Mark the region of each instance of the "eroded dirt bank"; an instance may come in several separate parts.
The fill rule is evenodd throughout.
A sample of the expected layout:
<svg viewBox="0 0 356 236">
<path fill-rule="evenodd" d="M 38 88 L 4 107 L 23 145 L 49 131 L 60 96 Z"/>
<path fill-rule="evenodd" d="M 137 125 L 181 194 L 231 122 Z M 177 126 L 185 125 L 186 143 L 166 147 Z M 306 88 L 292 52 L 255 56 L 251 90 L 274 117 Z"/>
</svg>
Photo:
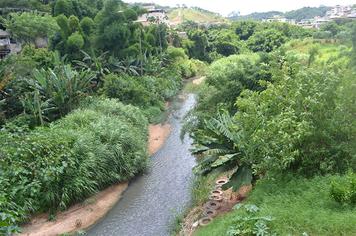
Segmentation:
<svg viewBox="0 0 356 236">
<path fill-rule="evenodd" d="M 48 214 L 43 214 L 33 217 L 29 224 L 23 225 L 21 236 L 50 236 L 73 232 L 87 228 L 94 224 L 99 220 L 106 215 L 109 210 L 119 201 L 123 192 L 128 188 L 128 183 L 120 183 L 110 187 L 100 192 L 94 196 L 86 200 L 82 203 L 74 205 L 64 212 L 57 213 L 55 221 L 48 221 Z M 170 134 L 171 128 L 169 124 L 149 125 L 149 131 L 148 150 L 150 155 L 155 154 L 163 145 Z"/>
</svg>

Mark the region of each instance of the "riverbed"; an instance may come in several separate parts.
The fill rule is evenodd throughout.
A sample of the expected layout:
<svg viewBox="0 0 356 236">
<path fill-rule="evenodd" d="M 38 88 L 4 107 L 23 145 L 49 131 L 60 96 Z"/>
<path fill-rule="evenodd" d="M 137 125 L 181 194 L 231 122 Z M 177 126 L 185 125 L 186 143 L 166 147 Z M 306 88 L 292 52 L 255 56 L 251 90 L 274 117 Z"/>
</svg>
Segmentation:
<svg viewBox="0 0 356 236">
<path fill-rule="evenodd" d="M 183 141 L 180 138 L 180 133 L 184 116 L 195 104 L 195 96 L 192 94 L 187 94 L 183 100 L 179 103 L 179 108 L 172 112 L 168 122 L 171 124 L 171 133 L 163 147 L 155 154 L 151 157 L 149 166 L 145 173 L 132 181 L 120 200 L 105 217 L 101 220 L 88 231 L 88 235 L 97 236 L 165 236 L 169 234 L 175 219 L 189 205 L 191 198 L 191 186 L 193 178 L 192 168 L 195 166 L 195 158 L 191 155 L 190 150 L 192 141 L 189 137 L 185 137 Z"/>
</svg>

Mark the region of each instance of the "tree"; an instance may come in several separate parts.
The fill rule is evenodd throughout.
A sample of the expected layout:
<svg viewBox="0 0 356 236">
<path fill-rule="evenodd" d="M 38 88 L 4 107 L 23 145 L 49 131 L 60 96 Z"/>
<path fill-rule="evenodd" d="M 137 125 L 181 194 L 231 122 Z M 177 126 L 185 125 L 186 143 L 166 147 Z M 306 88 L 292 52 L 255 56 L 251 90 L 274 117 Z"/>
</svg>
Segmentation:
<svg viewBox="0 0 356 236">
<path fill-rule="evenodd" d="M 239 37 L 242 40 L 247 40 L 253 35 L 256 30 L 258 24 L 256 22 L 252 21 L 239 21 L 241 22 L 234 23 L 233 27 L 235 28 L 235 32 Z"/>
<path fill-rule="evenodd" d="M 77 31 L 80 31 L 80 24 L 79 20 L 75 15 L 74 17 L 73 15 L 69 17 L 68 20 L 68 24 L 70 32 L 73 33 Z"/>
<path fill-rule="evenodd" d="M 10 19 L 5 20 L 5 25 L 7 29 L 12 35 L 15 38 L 20 41 L 28 43 L 34 43 L 36 39 L 40 37 L 45 38 L 49 38 L 54 35 L 57 30 L 59 29 L 55 19 L 51 16 L 47 14 L 42 15 L 35 13 L 23 12 L 25 13 L 12 13 Z"/>
<path fill-rule="evenodd" d="M 334 37 L 341 31 L 341 27 L 334 21 L 331 21 L 327 23 L 322 25 L 320 29 L 322 31 L 330 32 L 332 36 L 333 37 Z"/>
<path fill-rule="evenodd" d="M 249 38 L 248 42 L 248 46 L 252 51 L 256 52 L 258 51 L 271 52 L 275 49 L 279 47 L 286 42 L 286 38 L 283 35 L 283 34 L 278 31 L 274 29 L 266 29 L 255 34 L 251 37 Z"/>
<path fill-rule="evenodd" d="M 207 48 L 208 46 L 208 40 L 207 36 L 204 31 L 200 30 L 193 30 L 188 33 L 189 39 L 194 43 L 191 45 L 192 46 L 188 48 L 189 56 L 197 59 L 205 61 L 208 60 Z"/>
<path fill-rule="evenodd" d="M 73 11 L 73 6 L 72 1 L 68 0 L 57 0 L 54 7 L 54 16 L 57 16 L 62 14 L 68 17 L 71 15 L 75 14 L 74 9 Z"/>
<path fill-rule="evenodd" d="M 81 21 L 80 23 L 80 27 L 82 30 L 84 34 L 84 35 L 89 36 L 93 33 L 94 28 L 95 24 L 93 20 L 92 19 L 88 17 L 84 17 Z"/>
</svg>

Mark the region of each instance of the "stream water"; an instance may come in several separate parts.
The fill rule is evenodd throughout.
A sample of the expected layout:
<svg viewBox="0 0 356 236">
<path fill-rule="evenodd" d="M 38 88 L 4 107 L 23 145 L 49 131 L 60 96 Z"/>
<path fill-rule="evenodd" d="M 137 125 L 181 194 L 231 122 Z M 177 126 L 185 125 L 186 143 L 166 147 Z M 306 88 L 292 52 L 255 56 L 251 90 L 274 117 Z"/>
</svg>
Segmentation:
<svg viewBox="0 0 356 236">
<path fill-rule="evenodd" d="M 196 161 L 189 151 L 191 144 L 191 140 L 186 136 L 183 143 L 180 138 L 180 133 L 182 126 L 182 119 L 187 112 L 192 109 L 195 103 L 195 98 L 193 94 L 189 94 L 180 104 L 180 108 L 174 111 L 169 119 L 172 128 L 172 132 L 166 141 L 165 145 L 151 158 L 149 167 L 145 174 L 132 181 L 128 188 L 124 193 L 121 199 L 108 214 L 108 215 L 95 225 L 88 231 L 88 235 L 97 236 L 164 236 L 168 235 L 176 216 L 182 212 L 188 205 L 190 201 L 191 184 L 193 176 L 192 171 Z"/>
</svg>

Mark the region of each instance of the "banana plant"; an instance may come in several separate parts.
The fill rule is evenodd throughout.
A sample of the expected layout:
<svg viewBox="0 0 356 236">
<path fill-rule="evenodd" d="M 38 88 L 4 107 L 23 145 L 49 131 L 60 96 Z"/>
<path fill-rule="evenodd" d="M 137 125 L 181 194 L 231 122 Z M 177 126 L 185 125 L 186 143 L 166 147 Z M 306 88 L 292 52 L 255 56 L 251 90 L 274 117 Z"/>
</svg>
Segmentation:
<svg viewBox="0 0 356 236">
<path fill-rule="evenodd" d="M 99 83 L 105 75 L 110 74 L 108 59 L 108 52 L 105 52 L 96 57 L 95 53 L 93 56 L 89 55 L 86 51 L 81 50 L 81 54 L 82 53 L 84 57 L 83 57 L 82 61 L 76 60 L 73 62 L 75 63 L 77 68 L 84 70 L 89 70 L 91 71 L 95 74 L 95 78 Z"/>
<path fill-rule="evenodd" d="M 238 190 L 242 185 L 250 185 L 253 177 L 251 168 L 247 163 L 243 163 L 241 159 L 243 151 L 239 149 L 238 144 L 242 134 L 239 132 L 238 125 L 230 116 L 227 111 L 217 115 L 217 117 L 205 122 L 205 132 L 196 132 L 199 137 L 195 137 L 195 140 L 199 140 L 199 144 L 195 145 L 195 149 L 192 150 L 193 153 L 201 156 L 199 165 L 193 170 L 198 174 L 205 174 L 210 172 L 215 169 L 219 169 L 224 170 L 229 169 L 233 169 L 234 171 L 230 178 L 229 182 L 223 186 L 223 189 L 233 188 L 234 191 Z"/>
<path fill-rule="evenodd" d="M 91 91 L 91 83 L 95 76 L 91 71 L 82 71 L 78 72 L 72 69 L 70 65 L 58 66 L 54 70 L 50 69 L 34 70 L 33 77 L 27 81 L 32 88 L 36 96 L 36 90 L 40 94 L 36 97 L 44 104 L 48 104 L 51 109 L 51 114 L 49 118 L 50 120 L 62 117 L 72 110 L 79 101 L 80 97 Z M 36 102 L 37 98 L 32 101 Z M 37 110 L 36 114 L 40 114 Z M 28 102 L 26 107 L 29 107 Z"/>
</svg>

